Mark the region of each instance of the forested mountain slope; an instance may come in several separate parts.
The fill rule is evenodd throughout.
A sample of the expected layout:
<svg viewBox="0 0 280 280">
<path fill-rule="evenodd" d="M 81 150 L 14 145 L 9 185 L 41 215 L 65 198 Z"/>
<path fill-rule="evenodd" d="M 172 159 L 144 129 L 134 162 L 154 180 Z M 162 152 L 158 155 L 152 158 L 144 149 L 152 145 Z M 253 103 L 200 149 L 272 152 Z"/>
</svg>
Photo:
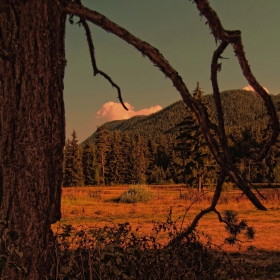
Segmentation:
<svg viewBox="0 0 280 280">
<path fill-rule="evenodd" d="M 113 185 L 143 183 L 153 184 L 172 183 L 181 183 L 201 189 L 203 184 L 216 182 L 219 168 L 210 152 L 194 116 L 181 100 L 150 116 L 137 116 L 127 120 L 118 120 L 106 123 L 98 128 L 81 146 L 77 146 L 77 137 L 74 131 L 72 135 L 72 140 L 67 140 L 65 149 L 64 172 L 64 186 L 83 185 Z M 252 182 L 280 182 L 280 141 L 272 148 L 265 159 L 260 162 L 255 161 L 252 155 L 258 153 L 263 142 L 268 121 L 263 104 L 256 93 L 242 90 L 232 90 L 223 92 L 221 96 L 224 112 L 226 129 L 229 141 L 229 152 L 240 176 L 245 180 Z M 213 95 L 203 96 L 198 83 L 198 86 L 193 94 L 196 99 L 204 102 L 213 121 L 215 122 Z M 272 97 L 278 109 L 280 108 L 280 94 Z"/>
<path fill-rule="evenodd" d="M 105 124 L 110 131 L 118 130 L 120 132 L 126 132 L 130 135 L 134 135 L 138 131 L 143 138 L 157 141 L 162 133 L 172 134 L 176 125 L 181 122 L 187 115 L 189 111 L 183 101 L 177 101 L 164 109 L 148 116 L 136 116 L 126 120 L 119 120 L 108 122 Z M 229 90 L 221 93 L 222 104 L 224 109 L 225 123 L 227 129 L 236 129 L 250 124 L 255 126 L 264 127 L 268 119 L 264 115 L 265 110 L 264 109 L 263 103 L 256 93 L 243 90 Z M 213 95 L 206 95 L 204 98 L 205 102 L 209 108 L 214 120 L 215 120 Z M 272 98 L 275 103 L 280 102 L 280 94 L 276 95 L 273 95 Z M 88 138 L 94 139 L 94 133 Z"/>
</svg>

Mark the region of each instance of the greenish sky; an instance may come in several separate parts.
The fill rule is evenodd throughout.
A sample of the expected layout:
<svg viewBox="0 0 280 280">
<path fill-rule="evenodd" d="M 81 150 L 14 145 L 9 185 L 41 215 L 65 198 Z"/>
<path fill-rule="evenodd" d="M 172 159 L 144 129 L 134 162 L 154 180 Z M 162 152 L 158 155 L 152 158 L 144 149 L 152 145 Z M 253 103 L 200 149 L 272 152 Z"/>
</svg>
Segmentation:
<svg viewBox="0 0 280 280">
<path fill-rule="evenodd" d="M 167 106 L 180 99 L 180 95 L 173 87 L 171 81 L 164 76 L 147 58 L 143 58 L 138 51 L 117 37 L 90 23 L 95 48 L 98 67 L 109 75 L 121 88 L 124 101 L 129 103 L 130 110 L 128 114 L 118 105 L 117 92 L 103 77 L 93 75 L 88 48 L 83 28 L 67 23 L 66 42 L 66 53 L 67 63 L 65 79 L 66 136 L 69 138 L 74 128 L 77 132 L 79 140 L 82 141 L 89 136 L 96 130 L 96 126 L 106 121 L 113 119 L 127 118 L 137 114 L 146 114 Z M 215 41 L 207 25 L 205 18 L 201 18 L 195 4 L 187 0 L 83 0 L 84 5 L 103 14 L 141 39 L 158 48 L 171 65 L 179 72 L 190 91 L 194 89 L 198 80 L 205 94 L 212 93 L 210 78 L 210 65 L 212 54 L 216 47 Z M 280 93 L 279 76 L 280 54 L 280 0 L 209 0 L 210 4 L 218 14 L 223 24 L 224 28 L 233 30 L 238 29 L 242 31 L 242 36 L 246 54 L 254 74 L 262 85 L 268 89 L 271 94 Z M 220 90 L 244 88 L 248 84 L 242 74 L 231 47 L 229 47 L 224 56 L 230 58 L 223 61 L 222 71 L 219 75 Z"/>
</svg>

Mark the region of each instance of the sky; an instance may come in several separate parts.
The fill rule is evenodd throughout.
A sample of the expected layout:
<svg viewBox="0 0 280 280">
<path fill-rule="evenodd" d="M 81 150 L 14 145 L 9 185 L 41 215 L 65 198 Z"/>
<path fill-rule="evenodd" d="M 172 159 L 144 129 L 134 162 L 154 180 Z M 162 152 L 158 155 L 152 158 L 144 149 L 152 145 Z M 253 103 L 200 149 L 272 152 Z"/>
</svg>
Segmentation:
<svg viewBox="0 0 280 280">
<path fill-rule="evenodd" d="M 76 130 L 80 142 L 94 133 L 97 127 L 105 122 L 117 119 L 126 119 L 136 115 L 147 115 L 155 112 L 179 100 L 180 96 L 169 80 L 164 75 L 148 58 L 144 58 L 135 48 L 113 35 L 90 23 L 98 68 L 108 74 L 121 89 L 123 99 L 130 111 L 125 111 L 118 102 L 117 91 L 100 75 L 94 77 L 84 29 L 76 25 L 71 25 L 67 22 L 65 43 L 67 64 L 65 72 L 64 87 L 64 96 L 66 115 L 66 137 L 70 139 L 72 131 Z M 212 94 L 210 78 L 210 65 L 213 53 L 217 47 L 214 38 L 211 34 L 205 18 L 201 18 L 195 4 L 187 0 L 83 0 L 83 5 L 104 15 L 136 36 L 157 48 L 182 77 L 190 92 L 194 90 L 198 81 L 205 94 Z M 217 13 L 225 29 L 234 30 L 241 30 L 243 43 L 247 57 L 253 73 L 260 83 L 272 94 L 280 93 L 279 75 L 280 59 L 280 0 L 209 0 L 212 7 Z M 220 90 L 240 89 L 249 85 L 243 76 L 237 60 L 230 46 L 223 56 L 229 58 L 222 61 L 222 70 L 219 76 Z"/>
</svg>

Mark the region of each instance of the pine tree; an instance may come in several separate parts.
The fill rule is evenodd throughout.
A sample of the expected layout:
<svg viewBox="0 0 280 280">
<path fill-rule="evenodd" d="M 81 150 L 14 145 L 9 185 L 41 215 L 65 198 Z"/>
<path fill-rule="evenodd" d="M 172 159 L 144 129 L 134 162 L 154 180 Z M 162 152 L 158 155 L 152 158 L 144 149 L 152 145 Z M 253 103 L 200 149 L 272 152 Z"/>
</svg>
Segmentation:
<svg viewBox="0 0 280 280">
<path fill-rule="evenodd" d="M 170 146 L 172 145 L 168 145 L 167 142 L 166 138 L 164 134 L 161 134 L 159 138 L 159 141 L 157 147 L 157 151 L 156 162 L 157 166 L 164 170 L 164 171 L 166 170 L 168 166 L 169 160 L 168 154 L 170 153 Z"/>
<path fill-rule="evenodd" d="M 144 141 L 139 132 L 138 132 L 134 135 L 132 143 L 132 171 L 131 169 L 132 176 L 132 180 L 136 183 L 142 184 L 146 182 L 146 166 L 145 153 L 146 149 Z"/>
<path fill-rule="evenodd" d="M 149 139 L 148 138 L 147 147 L 147 154 L 146 158 L 147 166 L 146 173 L 147 181 L 149 184 L 156 183 L 158 182 L 158 178 L 155 175 L 157 168 L 156 162 L 157 158 L 157 146 L 155 142 L 153 140 Z"/>
<path fill-rule="evenodd" d="M 83 186 L 84 184 L 84 177 L 83 173 L 82 162 L 81 149 L 78 143 L 76 131 L 75 133 L 75 129 L 72 134 L 72 138 L 71 140 L 67 139 L 65 149 L 64 155 L 65 157 L 64 162 L 65 160 L 64 169 L 64 176 L 63 185 L 66 186 Z"/>
<path fill-rule="evenodd" d="M 114 131 L 110 140 L 110 145 L 109 145 L 107 161 L 106 166 L 106 176 L 108 179 L 108 183 L 113 184 L 121 184 L 121 179 L 122 181 L 121 174 L 122 165 L 121 150 L 121 139 L 118 131 Z"/>
<path fill-rule="evenodd" d="M 200 128 L 196 119 L 192 113 L 188 110 L 188 114 L 184 121 L 178 124 L 179 134 L 176 139 L 175 149 L 177 157 L 180 163 L 177 167 L 179 167 L 178 173 L 181 175 L 183 182 L 192 186 L 197 186 L 198 192 L 202 191 L 202 181 L 210 170 L 214 169 L 214 162 L 210 152 L 202 134 Z M 195 98 L 203 103 L 203 97 L 201 89 L 198 82 L 197 86 L 193 93 L 194 98 Z"/>
<path fill-rule="evenodd" d="M 132 168 L 132 143 L 130 136 L 126 133 L 128 132 L 124 132 L 121 138 L 121 152 L 120 150 L 121 156 L 120 172 L 121 176 L 121 182 L 125 184 L 129 184 L 132 183 L 132 176 L 131 172 Z"/>
<path fill-rule="evenodd" d="M 94 148 L 93 144 L 90 139 L 87 139 L 82 149 L 82 162 L 84 178 L 84 183 L 86 186 L 90 186 L 94 185 L 95 181 L 95 177 L 94 158 Z"/>
<path fill-rule="evenodd" d="M 71 139 L 67 138 L 65 147 L 64 152 L 63 172 L 63 186 L 71 186 L 72 180 L 72 161 L 70 144 L 70 140 Z"/>
<path fill-rule="evenodd" d="M 106 171 L 106 166 L 107 158 L 109 147 L 109 136 L 110 134 L 108 129 L 107 126 L 103 125 L 99 127 L 98 128 L 96 132 L 95 146 L 96 146 L 95 152 L 96 160 L 96 164 L 95 169 L 96 167 L 96 172 L 100 172 L 101 173 L 96 173 L 96 178 L 100 183 L 102 185 L 106 185 L 106 177 L 105 179 Z"/>
</svg>

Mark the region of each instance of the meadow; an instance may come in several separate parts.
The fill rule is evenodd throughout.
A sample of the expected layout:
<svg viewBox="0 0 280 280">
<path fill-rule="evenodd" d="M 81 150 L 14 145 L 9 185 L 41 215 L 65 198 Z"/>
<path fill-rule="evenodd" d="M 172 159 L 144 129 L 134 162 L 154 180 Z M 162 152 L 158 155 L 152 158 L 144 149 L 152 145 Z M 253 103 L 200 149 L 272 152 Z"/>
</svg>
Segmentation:
<svg viewBox="0 0 280 280">
<path fill-rule="evenodd" d="M 156 222 L 164 222 L 172 208 L 172 218 L 180 229 L 187 227 L 197 213 L 209 205 L 213 194 L 212 190 L 206 190 L 198 200 L 196 190 L 188 190 L 183 186 L 175 185 L 173 186 L 149 186 L 152 193 L 152 199 L 145 203 L 119 203 L 119 197 L 129 186 L 83 187 L 75 187 L 63 188 L 62 197 L 62 218 L 59 224 L 54 225 L 54 231 L 62 224 L 70 224 L 75 227 L 92 228 L 101 228 L 105 226 L 112 226 L 127 222 L 131 225 L 133 231 L 140 235 L 153 235 L 153 227 Z M 262 201 L 269 211 L 262 211 L 256 210 L 241 192 L 233 189 L 231 185 L 227 185 L 218 204 L 217 209 L 222 215 L 225 210 L 232 210 L 237 211 L 239 220 L 245 219 L 249 225 L 254 227 L 256 233 L 254 239 L 250 241 L 239 243 L 235 246 L 222 244 L 228 235 L 224 224 L 219 222 L 217 215 L 213 213 L 208 214 L 201 219 L 197 228 L 200 235 L 204 237 L 205 242 L 211 240 L 213 247 L 221 247 L 237 262 L 246 264 L 246 268 L 250 269 L 254 274 L 251 279 L 280 279 L 280 200 L 280 190 L 261 190 L 263 196 Z M 168 242 L 168 237 L 161 235 L 162 243 Z"/>
</svg>

